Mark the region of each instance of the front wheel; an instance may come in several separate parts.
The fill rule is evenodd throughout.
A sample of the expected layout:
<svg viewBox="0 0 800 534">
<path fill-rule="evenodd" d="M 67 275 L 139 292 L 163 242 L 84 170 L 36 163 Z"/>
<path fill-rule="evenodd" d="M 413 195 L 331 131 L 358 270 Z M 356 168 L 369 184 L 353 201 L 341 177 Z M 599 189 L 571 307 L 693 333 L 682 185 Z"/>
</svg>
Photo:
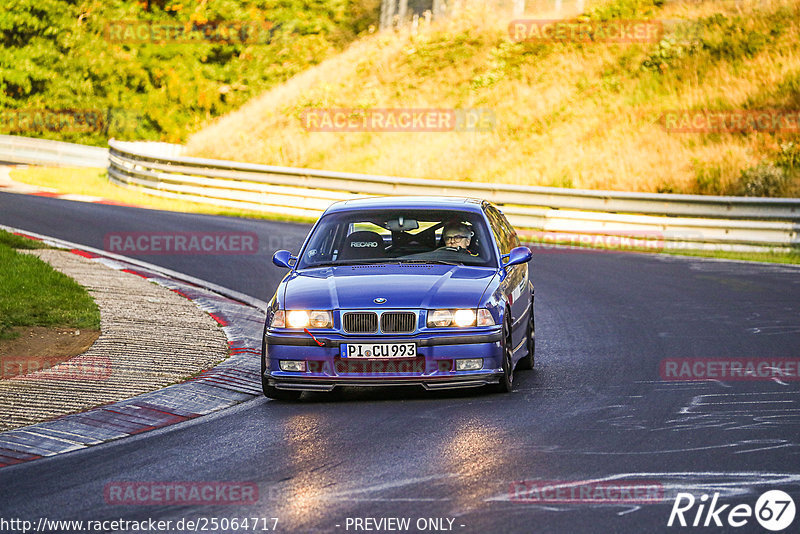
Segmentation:
<svg viewBox="0 0 800 534">
<path fill-rule="evenodd" d="M 503 358 L 502 364 L 503 374 L 499 382 L 496 386 L 496 391 L 499 393 L 508 393 L 512 391 L 513 387 L 513 363 L 512 342 L 510 336 L 510 329 L 506 321 L 504 325 L 503 332 L 502 348 Z"/>
<path fill-rule="evenodd" d="M 527 350 L 528 354 L 519 361 L 518 368 L 522 370 L 529 370 L 534 368 L 535 348 L 535 327 L 533 302 L 531 302 L 529 317 L 526 334 L 527 338 Z"/>
</svg>

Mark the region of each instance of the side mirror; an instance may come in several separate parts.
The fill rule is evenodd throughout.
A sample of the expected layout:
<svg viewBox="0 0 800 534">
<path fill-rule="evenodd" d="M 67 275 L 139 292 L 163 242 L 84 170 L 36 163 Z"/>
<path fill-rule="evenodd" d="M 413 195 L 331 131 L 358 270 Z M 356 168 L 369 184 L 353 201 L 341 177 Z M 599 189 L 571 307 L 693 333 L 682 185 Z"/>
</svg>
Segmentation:
<svg viewBox="0 0 800 534">
<path fill-rule="evenodd" d="M 274 253 L 272 260 L 275 265 L 279 267 L 285 268 L 292 269 L 292 262 L 296 262 L 297 258 L 292 256 L 291 252 L 287 250 L 279 250 Z"/>
<path fill-rule="evenodd" d="M 511 250 L 508 256 L 508 260 L 505 262 L 504 267 L 510 267 L 514 265 L 525 263 L 531 260 L 532 256 L 531 250 L 527 247 L 523 246 L 519 246 Z"/>
</svg>

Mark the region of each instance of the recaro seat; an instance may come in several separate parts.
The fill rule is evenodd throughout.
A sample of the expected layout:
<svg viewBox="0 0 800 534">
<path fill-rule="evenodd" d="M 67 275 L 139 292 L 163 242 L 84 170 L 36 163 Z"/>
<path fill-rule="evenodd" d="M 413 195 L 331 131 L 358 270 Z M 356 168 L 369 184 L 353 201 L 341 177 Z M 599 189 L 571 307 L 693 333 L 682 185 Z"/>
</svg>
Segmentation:
<svg viewBox="0 0 800 534">
<path fill-rule="evenodd" d="M 338 259 L 345 260 L 379 258 L 385 258 L 385 251 L 383 239 L 378 233 L 370 231 L 356 231 L 349 235 L 346 240 Z"/>
</svg>

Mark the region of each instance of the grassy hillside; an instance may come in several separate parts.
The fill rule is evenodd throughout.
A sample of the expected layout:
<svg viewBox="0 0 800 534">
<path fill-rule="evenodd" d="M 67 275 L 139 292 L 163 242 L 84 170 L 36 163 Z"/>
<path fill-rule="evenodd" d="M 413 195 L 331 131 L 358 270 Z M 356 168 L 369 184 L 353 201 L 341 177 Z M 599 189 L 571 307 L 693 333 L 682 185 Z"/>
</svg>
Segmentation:
<svg viewBox="0 0 800 534">
<path fill-rule="evenodd" d="M 6 0 L 0 13 L 0 132 L 103 145 L 108 137 L 180 142 L 210 119 L 238 107 L 256 95 L 340 50 L 378 19 L 378 0 Z M 177 42 L 173 39 L 130 39 L 131 34 L 110 32 L 115 27 L 142 28 L 144 23 L 187 28 L 214 28 L 218 25 L 240 23 L 246 28 L 268 28 L 263 35 L 250 38 L 196 39 L 191 42 Z M 43 110 L 56 111 L 59 115 L 44 115 Z"/>
<path fill-rule="evenodd" d="M 512 41 L 508 33 L 509 15 L 473 5 L 457 17 L 412 34 L 404 32 L 364 36 L 341 53 L 279 85 L 189 138 L 189 149 L 194 155 L 272 164 L 356 172 L 444 179 L 637 191 L 780 196 L 800 196 L 800 148 L 798 132 L 683 133 L 666 130 L 660 117 L 670 110 L 800 110 L 800 2 L 785 0 L 708 1 L 614 0 L 589 5 L 583 20 L 640 19 L 670 20 L 661 42 L 618 44 L 602 42 L 533 43 Z M 302 128 L 301 113 L 308 108 L 491 108 L 497 121 L 492 132 L 428 133 L 352 133 L 308 132 Z"/>
</svg>

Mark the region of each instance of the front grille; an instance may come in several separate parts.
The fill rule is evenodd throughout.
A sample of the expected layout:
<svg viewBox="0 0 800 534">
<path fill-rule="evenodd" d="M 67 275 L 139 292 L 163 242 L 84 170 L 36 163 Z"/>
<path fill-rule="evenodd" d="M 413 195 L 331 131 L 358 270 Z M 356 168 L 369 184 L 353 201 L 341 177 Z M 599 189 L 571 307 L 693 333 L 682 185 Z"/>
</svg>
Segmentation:
<svg viewBox="0 0 800 534">
<path fill-rule="evenodd" d="M 393 359 L 373 360 L 356 360 L 336 358 L 334 362 L 334 368 L 337 375 L 355 374 L 368 375 L 396 375 L 413 374 L 422 375 L 426 373 L 426 361 L 424 357 L 418 357 L 412 360 L 397 360 Z"/>
<path fill-rule="evenodd" d="M 346 333 L 375 333 L 378 329 L 378 325 L 377 314 L 374 312 L 348 312 L 343 315 L 343 327 Z"/>
<path fill-rule="evenodd" d="M 381 315 L 380 323 L 381 325 L 381 331 L 384 333 L 412 333 L 415 329 L 415 314 L 412 312 L 386 312 Z"/>
</svg>

